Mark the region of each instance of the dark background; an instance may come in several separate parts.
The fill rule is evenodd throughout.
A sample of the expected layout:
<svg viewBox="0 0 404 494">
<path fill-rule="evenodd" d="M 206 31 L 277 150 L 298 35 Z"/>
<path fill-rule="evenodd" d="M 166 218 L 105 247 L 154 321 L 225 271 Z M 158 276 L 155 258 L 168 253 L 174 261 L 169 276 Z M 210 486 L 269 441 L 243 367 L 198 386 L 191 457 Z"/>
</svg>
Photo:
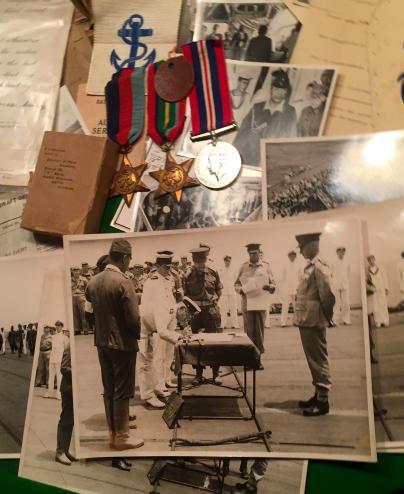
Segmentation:
<svg viewBox="0 0 404 494">
<path fill-rule="evenodd" d="M 378 464 L 335 462 L 324 462 L 314 461 L 309 463 L 306 487 L 306 494 L 355 494 L 359 493 L 376 494 L 404 493 L 404 454 L 380 454 Z M 47 486 L 28 480 L 17 478 L 18 460 L 0 460 L 0 489 L 2 493 L 47 494 L 60 494 L 68 491 Z"/>
</svg>

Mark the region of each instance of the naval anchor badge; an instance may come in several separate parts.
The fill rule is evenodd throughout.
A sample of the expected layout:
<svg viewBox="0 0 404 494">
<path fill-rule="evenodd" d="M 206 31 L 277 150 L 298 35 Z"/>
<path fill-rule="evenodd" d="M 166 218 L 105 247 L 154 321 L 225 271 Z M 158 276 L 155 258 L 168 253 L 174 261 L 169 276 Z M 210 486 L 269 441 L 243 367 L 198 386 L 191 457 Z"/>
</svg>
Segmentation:
<svg viewBox="0 0 404 494">
<path fill-rule="evenodd" d="M 148 49 L 147 44 L 140 41 L 140 38 L 153 36 L 153 29 L 143 29 L 144 20 L 142 16 L 137 14 L 134 14 L 125 21 L 121 29 L 118 30 L 118 35 L 126 44 L 130 45 L 130 50 L 129 57 L 123 60 L 121 58 L 118 54 L 115 49 L 111 53 L 110 58 L 110 62 L 115 68 L 118 71 L 125 67 L 135 67 L 136 63 L 141 60 L 145 62 L 142 66 L 146 67 L 154 63 L 156 56 L 156 50 L 154 49 L 147 55 Z"/>
</svg>

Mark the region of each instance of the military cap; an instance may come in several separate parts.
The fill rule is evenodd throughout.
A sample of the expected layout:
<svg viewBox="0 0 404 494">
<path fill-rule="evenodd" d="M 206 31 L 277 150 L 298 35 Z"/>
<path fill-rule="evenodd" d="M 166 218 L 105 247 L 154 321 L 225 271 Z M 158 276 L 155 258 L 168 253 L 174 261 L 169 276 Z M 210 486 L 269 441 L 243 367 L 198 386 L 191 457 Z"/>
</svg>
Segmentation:
<svg viewBox="0 0 404 494">
<path fill-rule="evenodd" d="M 206 248 L 209 252 L 211 248 L 208 244 L 203 243 L 200 243 L 199 246 L 201 248 Z"/>
<path fill-rule="evenodd" d="M 261 244 L 259 243 L 250 243 L 245 246 L 246 247 L 248 252 L 252 252 L 257 251 L 255 252 L 260 252 L 260 248 Z"/>
<path fill-rule="evenodd" d="M 106 255 L 101 256 L 98 260 L 96 264 L 96 265 L 98 268 L 105 267 L 109 262 L 109 258 L 108 254 L 104 254 Z"/>
<path fill-rule="evenodd" d="M 295 237 L 299 245 L 305 245 L 313 241 L 318 241 L 321 235 L 321 232 L 315 232 L 317 233 L 312 233 L 296 235 Z"/>
<path fill-rule="evenodd" d="M 201 258 L 205 259 L 208 257 L 209 253 L 209 248 L 205 247 L 198 247 L 200 248 L 195 248 L 190 250 L 191 255 L 192 253 L 192 258 L 194 259 L 198 258 L 201 259 Z"/>
<path fill-rule="evenodd" d="M 110 253 L 112 252 L 125 254 L 130 255 L 132 254 L 132 249 L 130 244 L 127 240 L 123 239 L 114 239 L 112 242 L 110 249 Z"/>
<path fill-rule="evenodd" d="M 249 82 L 252 78 L 253 77 L 238 76 L 238 81 L 247 81 Z"/>
<path fill-rule="evenodd" d="M 342 246 L 338 246 L 340 247 L 337 247 L 336 252 L 337 252 L 341 251 L 346 252 L 346 248 Z"/>
<path fill-rule="evenodd" d="M 153 263 L 149 261 L 145 261 L 145 265 L 149 267 L 153 266 Z"/>
<path fill-rule="evenodd" d="M 87 266 L 90 264 L 87 262 L 82 262 L 81 265 L 83 266 Z"/>
<path fill-rule="evenodd" d="M 57 320 L 54 325 L 57 326 L 61 326 L 63 327 L 64 325 L 62 321 L 58 320 Z"/>
<path fill-rule="evenodd" d="M 272 75 L 272 86 L 274 86 L 279 88 L 286 89 L 290 90 L 291 87 L 288 75 L 284 70 L 280 69 L 275 71 L 274 71 Z"/>
<path fill-rule="evenodd" d="M 136 263 L 136 264 L 133 265 L 133 268 L 139 269 L 143 269 L 143 265 L 141 264 Z"/>
<path fill-rule="evenodd" d="M 229 255 L 226 255 L 224 258 L 224 260 L 230 260 L 233 258 Z"/>
<path fill-rule="evenodd" d="M 74 266 L 70 269 L 73 271 L 81 271 L 81 268 L 77 266 Z"/>
<path fill-rule="evenodd" d="M 159 264 L 163 264 L 165 265 L 172 264 L 172 262 L 173 252 L 169 251 L 158 251 L 156 255 L 156 263 Z"/>
</svg>

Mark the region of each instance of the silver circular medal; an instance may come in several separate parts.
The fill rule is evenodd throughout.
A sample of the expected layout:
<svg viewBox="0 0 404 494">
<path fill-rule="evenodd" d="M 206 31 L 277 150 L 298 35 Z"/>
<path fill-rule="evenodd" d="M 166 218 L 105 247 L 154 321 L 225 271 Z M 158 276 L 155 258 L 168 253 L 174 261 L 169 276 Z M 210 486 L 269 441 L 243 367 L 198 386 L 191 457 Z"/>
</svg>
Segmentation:
<svg viewBox="0 0 404 494">
<path fill-rule="evenodd" d="M 202 185 L 212 189 L 220 189 L 229 186 L 236 179 L 240 172 L 242 164 L 240 154 L 234 146 L 226 142 L 220 141 L 214 143 L 210 143 L 205 146 L 196 157 L 194 166 L 195 176 Z"/>
</svg>

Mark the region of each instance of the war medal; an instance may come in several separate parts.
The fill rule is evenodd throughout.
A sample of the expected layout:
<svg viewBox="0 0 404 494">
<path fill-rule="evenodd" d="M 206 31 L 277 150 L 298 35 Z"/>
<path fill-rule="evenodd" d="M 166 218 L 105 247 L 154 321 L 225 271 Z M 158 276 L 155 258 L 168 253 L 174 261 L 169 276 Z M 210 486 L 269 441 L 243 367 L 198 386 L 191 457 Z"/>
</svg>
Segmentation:
<svg viewBox="0 0 404 494">
<path fill-rule="evenodd" d="M 132 166 L 127 155 L 135 141 L 139 138 L 143 130 L 145 113 L 145 68 L 125 68 L 114 74 L 106 86 L 105 91 L 107 115 L 107 133 L 109 138 L 120 145 L 123 156 L 119 171 L 115 173 L 112 189 L 112 195 L 123 195 L 127 207 L 131 205 L 134 193 L 149 190 L 142 181 L 141 178 L 148 165 L 142 164 L 136 167 Z"/>
<path fill-rule="evenodd" d="M 195 174 L 200 183 L 212 189 L 221 189 L 231 184 L 237 177 L 241 170 L 241 158 L 236 148 L 229 143 L 217 141 L 220 135 L 234 130 L 238 127 L 234 122 L 227 76 L 223 45 L 221 40 L 201 40 L 183 45 L 182 49 L 185 57 L 194 68 L 194 85 L 190 93 L 191 119 L 192 126 L 191 141 L 198 141 L 211 139 L 210 143 L 201 150 L 195 161 Z"/>
</svg>

